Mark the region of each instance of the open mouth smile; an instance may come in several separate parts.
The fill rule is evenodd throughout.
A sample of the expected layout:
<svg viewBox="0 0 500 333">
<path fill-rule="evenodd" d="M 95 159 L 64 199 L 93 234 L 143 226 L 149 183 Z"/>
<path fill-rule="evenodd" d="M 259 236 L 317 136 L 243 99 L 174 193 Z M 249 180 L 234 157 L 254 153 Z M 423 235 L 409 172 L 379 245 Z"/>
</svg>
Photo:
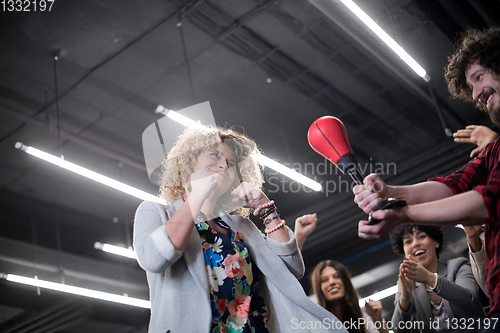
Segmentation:
<svg viewBox="0 0 500 333">
<path fill-rule="evenodd" d="M 426 252 L 425 250 L 418 250 L 416 251 L 415 251 L 413 255 L 418 258 L 422 257 Z"/>
<path fill-rule="evenodd" d="M 334 288 L 331 288 L 327 290 L 329 292 L 327 293 L 334 294 L 335 294 L 339 292 L 340 288 L 336 287 L 332 287 Z"/>
</svg>

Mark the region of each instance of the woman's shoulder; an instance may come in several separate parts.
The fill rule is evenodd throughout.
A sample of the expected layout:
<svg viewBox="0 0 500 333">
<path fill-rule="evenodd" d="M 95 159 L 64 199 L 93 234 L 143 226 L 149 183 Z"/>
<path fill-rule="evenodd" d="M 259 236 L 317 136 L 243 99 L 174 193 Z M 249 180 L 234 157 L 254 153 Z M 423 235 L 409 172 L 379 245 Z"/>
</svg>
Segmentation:
<svg viewBox="0 0 500 333">
<path fill-rule="evenodd" d="M 466 269 L 464 270 L 470 269 L 470 263 L 468 259 L 461 257 L 457 257 L 459 258 L 454 258 L 449 260 L 442 264 L 446 265 L 446 269 L 448 273 L 455 273 L 462 269 Z M 468 266 L 469 268 L 466 267 Z"/>
<path fill-rule="evenodd" d="M 158 201 L 143 201 L 138 207 L 136 211 L 136 216 L 140 214 L 147 213 L 154 213 L 152 212 L 161 213 L 168 212 L 173 213 L 183 204 L 182 198 L 178 199 L 169 203 L 164 202 L 162 203 Z"/>
<path fill-rule="evenodd" d="M 459 257 L 451 259 L 450 259 L 445 262 L 445 264 L 449 266 L 452 265 L 456 266 L 460 266 L 464 264 L 469 264 L 469 260 L 463 257 Z"/>
<path fill-rule="evenodd" d="M 144 201 L 138 206 L 137 211 L 147 210 L 156 209 L 162 207 L 163 209 L 167 208 L 170 204 L 168 203 L 163 203 L 152 201 Z"/>
</svg>

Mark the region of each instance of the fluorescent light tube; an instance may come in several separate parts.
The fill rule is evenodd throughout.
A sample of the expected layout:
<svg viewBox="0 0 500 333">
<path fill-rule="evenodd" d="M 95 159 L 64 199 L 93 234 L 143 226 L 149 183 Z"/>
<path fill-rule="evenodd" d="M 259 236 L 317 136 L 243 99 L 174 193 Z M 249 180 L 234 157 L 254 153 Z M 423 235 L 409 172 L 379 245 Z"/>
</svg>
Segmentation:
<svg viewBox="0 0 500 333">
<path fill-rule="evenodd" d="M 76 295 L 88 297 L 122 304 L 140 307 L 150 309 L 151 306 L 150 301 L 114 294 L 68 285 L 42 280 L 35 278 L 30 278 L 12 274 L 7 274 L 1 273 L 0 278 L 6 279 L 8 281 L 24 284 L 52 290 L 64 292 Z"/>
<path fill-rule="evenodd" d="M 360 307 L 364 306 L 368 299 L 376 300 L 380 300 L 382 299 L 390 296 L 396 294 L 398 287 L 397 285 L 391 287 L 376 293 L 372 295 L 359 300 L 359 303 Z"/>
<path fill-rule="evenodd" d="M 323 186 L 319 183 L 281 164 L 261 154 L 251 154 L 259 163 L 276 171 L 310 188 L 315 191 L 321 191 Z"/>
<path fill-rule="evenodd" d="M 179 113 L 172 110 L 169 110 L 162 106 L 163 105 L 158 105 L 155 111 L 155 113 L 164 115 L 173 120 L 189 128 L 196 128 L 207 132 L 211 131 L 211 129 L 203 125 L 199 122 L 193 120 Z"/>
<path fill-rule="evenodd" d="M 106 252 L 126 257 L 133 259 L 138 259 L 134 250 L 121 247 L 105 243 L 95 242 L 94 245 L 95 248 L 103 251 Z"/>
<path fill-rule="evenodd" d="M 398 44 L 373 20 L 359 7 L 351 0 L 339 0 L 354 14 L 371 30 L 387 45 L 414 71 L 427 82 L 431 79 L 424 69 Z"/>
<path fill-rule="evenodd" d="M 160 203 L 166 203 L 163 199 L 115 180 L 65 160 L 59 157 L 50 154 L 30 146 L 25 145 L 17 141 L 15 147 L 29 154 L 73 172 L 107 186 L 145 201 L 152 201 Z"/>
<path fill-rule="evenodd" d="M 310 188 L 315 191 L 321 191 L 323 186 L 319 183 L 271 159 L 261 154 L 252 154 L 252 157 L 256 159 L 258 163 L 270 168 Z M 205 131 L 210 131 L 209 128 L 199 123 L 172 110 L 167 110 L 163 105 L 158 105 L 154 113 L 162 114 L 179 123 L 187 127 L 192 128 L 198 128 Z"/>
</svg>

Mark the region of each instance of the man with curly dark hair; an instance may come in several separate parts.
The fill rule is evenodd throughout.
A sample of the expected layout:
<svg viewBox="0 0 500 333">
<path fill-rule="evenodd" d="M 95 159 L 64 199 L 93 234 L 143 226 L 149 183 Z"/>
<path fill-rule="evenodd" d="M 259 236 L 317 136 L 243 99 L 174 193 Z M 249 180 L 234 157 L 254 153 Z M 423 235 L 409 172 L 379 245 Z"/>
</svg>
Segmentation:
<svg viewBox="0 0 500 333">
<path fill-rule="evenodd" d="M 500 140 L 495 140 L 484 148 L 479 155 L 462 168 L 447 177 L 435 176 L 427 182 L 406 186 L 392 186 L 386 184 L 374 173 L 364 179 L 364 184 L 353 187 L 355 201 L 366 213 L 370 213 L 377 204 L 390 197 L 408 201 L 407 207 L 375 211 L 372 216 L 382 222 L 370 226 L 367 221 L 359 221 L 358 235 L 363 238 L 379 238 L 401 224 L 453 225 L 462 224 L 466 226 L 485 225 L 485 251 L 486 257 L 485 268 L 486 282 L 490 297 L 490 310 L 487 316 L 496 322 L 500 317 L 500 160 Z M 486 110 L 494 122 L 500 125 L 500 28 L 492 28 L 481 31 L 470 30 L 463 34 L 455 52 L 449 59 L 445 77 L 451 94 L 456 97 L 476 102 L 481 108 Z M 500 322 L 495 327 L 489 326 L 492 332 L 498 332 Z"/>
<path fill-rule="evenodd" d="M 493 28 L 481 31 L 472 29 L 463 34 L 457 46 L 457 50 L 448 60 L 448 64 L 446 68 L 445 77 L 450 92 L 453 97 L 476 103 L 477 106 L 488 113 L 492 121 L 498 126 L 500 125 L 500 28 Z"/>
</svg>

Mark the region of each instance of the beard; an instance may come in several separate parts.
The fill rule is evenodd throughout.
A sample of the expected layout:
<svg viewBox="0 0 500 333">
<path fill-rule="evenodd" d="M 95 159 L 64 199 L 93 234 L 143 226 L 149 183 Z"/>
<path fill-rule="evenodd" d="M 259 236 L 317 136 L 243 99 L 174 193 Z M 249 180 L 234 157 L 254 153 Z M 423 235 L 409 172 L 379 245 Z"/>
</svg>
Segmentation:
<svg viewBox="0 0 500 333">
<path fill-rule="evenodd" d="M 478 101 L 477 100 L 476 105 L 480 110 L 481 110 L 485 112 L 489 116 L 491 121 L 498 127 L 500 127 L 500 108 L 498 108 L 488 109 L 486 104 L 482 102 Z"/>
</svg>

